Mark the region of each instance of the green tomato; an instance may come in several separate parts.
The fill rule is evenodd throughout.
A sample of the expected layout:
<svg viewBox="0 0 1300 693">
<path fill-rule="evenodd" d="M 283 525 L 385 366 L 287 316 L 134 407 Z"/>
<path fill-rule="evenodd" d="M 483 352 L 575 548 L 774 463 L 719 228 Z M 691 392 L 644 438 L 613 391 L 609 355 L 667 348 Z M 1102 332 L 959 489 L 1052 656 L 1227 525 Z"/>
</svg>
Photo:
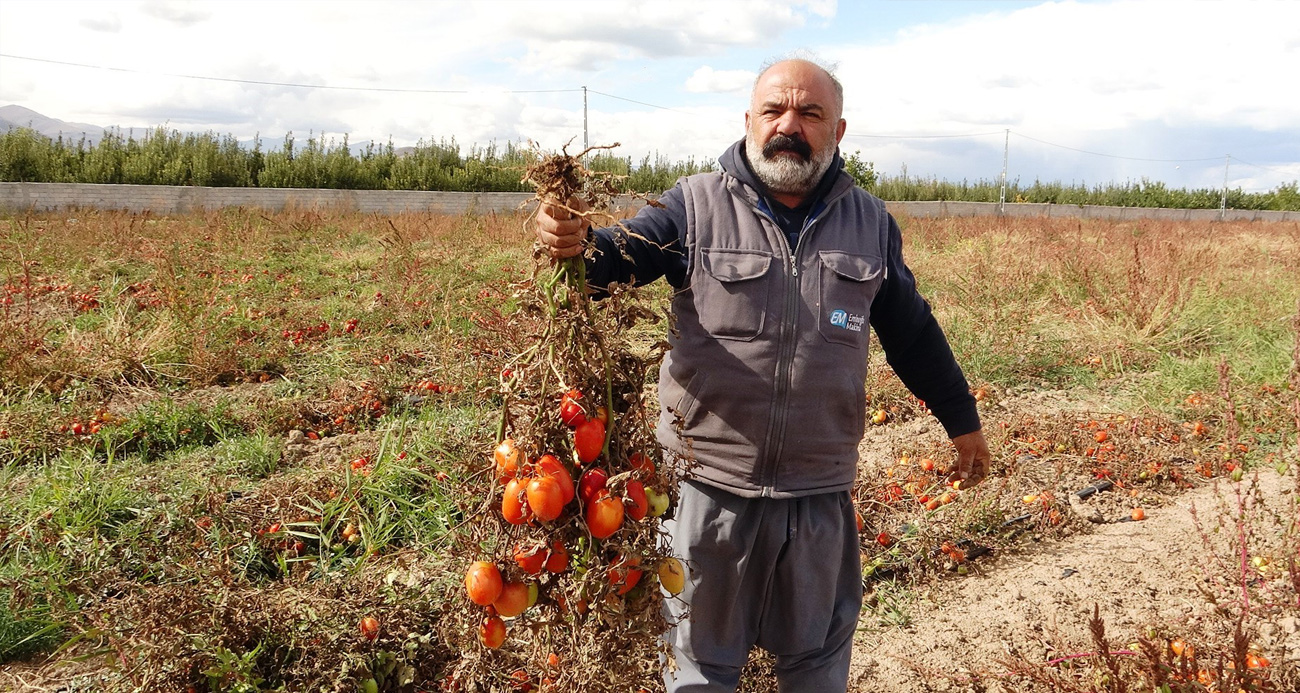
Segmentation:
<svg viewBox="0 0 1300 693">
<path fill-rule="evenodd" d="M 651 487 L 644 488 L 648 504 L 648 514 L 653 517 L 658 517 L 663 515 L 667 510 L 669 506 L 669 498 L 667 494 L 659 492 Z"/>
</svg>

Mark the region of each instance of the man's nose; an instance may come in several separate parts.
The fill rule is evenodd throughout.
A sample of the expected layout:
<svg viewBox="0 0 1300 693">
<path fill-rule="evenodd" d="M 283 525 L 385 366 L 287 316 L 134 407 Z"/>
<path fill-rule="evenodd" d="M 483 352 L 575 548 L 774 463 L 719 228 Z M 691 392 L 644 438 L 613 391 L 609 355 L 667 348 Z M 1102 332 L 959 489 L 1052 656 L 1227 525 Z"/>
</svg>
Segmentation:
<svg viewBox="0 0 1300 693">
<path fill-rule="evenodd" d="M 787 135 L 799 134 L 801 131 L 801 124 L 797 112 L 791 110 L 784 113 L 778 118 L 776 125 L 776 130 L 778 134 Z"/>
</svg>

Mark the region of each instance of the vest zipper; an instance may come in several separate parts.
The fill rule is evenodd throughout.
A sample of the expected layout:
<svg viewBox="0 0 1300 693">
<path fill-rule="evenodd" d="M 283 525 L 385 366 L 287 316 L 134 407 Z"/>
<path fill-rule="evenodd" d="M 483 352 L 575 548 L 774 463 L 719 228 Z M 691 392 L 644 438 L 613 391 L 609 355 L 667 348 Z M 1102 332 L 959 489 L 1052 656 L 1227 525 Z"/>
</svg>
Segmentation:
<svg viewBox="0 0 1300 693">
<path fill-rule="evenodd" d="M 777 367 L 774 376 L 774 390 L 768 417 L 769 425 L 759 461 L 759 468 L 757 476 L 761 497 L 771 497 L 774 490 L 775 473 L 777 458 L 773 453 L 780 427 L 784 421 L 783 411 L 786 398 L 786 383 L 789 369 L 785 355 L 787 342 L 790 338 L 789 319 L 783 319 L 779 329 Z M 773 216 L 760 204 L 755 207 L 756 211 L 771 224 L 776 240 L 772 245 L 788 259 L 793 273 L 796 262 L 783 232 Z M 787 288 L 786 305 L 783 310 L 783 316 L 790 313 L 790 292 Z M 797 291 L 797 282 L 786 282 L 795 285 Z"/>
<path fill-rule="evenodd" d="M 792 365 L 797 343 L 797 323 L 799 298 L 801 294 L 798 276 L 798 265 L 799 251 L 813 226 L 820 217 L 810 217 L 805 222 L 791 256 L 791 278 L 786 298 L 785 319 L 782 326 L 782 335 L 779 347 L 777 383 L 775 400 L 777 405 L 773 422 L 773 427 L 769 434 L 769 459 L 762 478 L 764 490 L 774 489 L 780 460 L 783 454 L 786 422 L 788 417 L 789 399 L 793 374 Z"/>
</svg>

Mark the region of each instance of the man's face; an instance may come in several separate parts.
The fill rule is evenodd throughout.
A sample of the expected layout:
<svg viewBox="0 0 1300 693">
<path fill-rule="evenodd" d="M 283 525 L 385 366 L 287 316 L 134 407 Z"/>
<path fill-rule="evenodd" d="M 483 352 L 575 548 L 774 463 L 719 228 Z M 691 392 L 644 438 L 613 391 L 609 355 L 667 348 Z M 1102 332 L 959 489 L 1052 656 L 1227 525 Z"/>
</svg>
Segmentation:
<svg viewBox="0 0 1300 693">
<path fill-rule="evenodd" d="M 821 69 L 810 63 L 795 60 L 778 63 L 767 70 L 755 86 L 750 109 L 746 114 L 746 153 L 755 174 L 775 194 L 802 197 L 810 192 L 833 161 L 836 148 L 845 131 L 845 122 L 840 116 L 841 108 L 832 81 Z"/>
</svg>

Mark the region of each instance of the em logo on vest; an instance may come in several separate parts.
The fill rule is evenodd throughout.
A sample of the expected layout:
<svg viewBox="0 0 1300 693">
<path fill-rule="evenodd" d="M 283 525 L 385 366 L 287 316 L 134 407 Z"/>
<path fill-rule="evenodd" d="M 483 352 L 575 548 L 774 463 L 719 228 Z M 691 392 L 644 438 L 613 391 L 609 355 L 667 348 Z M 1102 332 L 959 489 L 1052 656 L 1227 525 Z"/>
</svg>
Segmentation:
<svg viewBox="0 0 1300 693">
<path fill-rule="evenodd" d="M 851 315 L 843 310 L 838 309 L 831 312 L 829 319 L 831 325 L 851 331 L 856 332 L 861 332 L 865 323 L 865 316 Z"/>
</svg>

